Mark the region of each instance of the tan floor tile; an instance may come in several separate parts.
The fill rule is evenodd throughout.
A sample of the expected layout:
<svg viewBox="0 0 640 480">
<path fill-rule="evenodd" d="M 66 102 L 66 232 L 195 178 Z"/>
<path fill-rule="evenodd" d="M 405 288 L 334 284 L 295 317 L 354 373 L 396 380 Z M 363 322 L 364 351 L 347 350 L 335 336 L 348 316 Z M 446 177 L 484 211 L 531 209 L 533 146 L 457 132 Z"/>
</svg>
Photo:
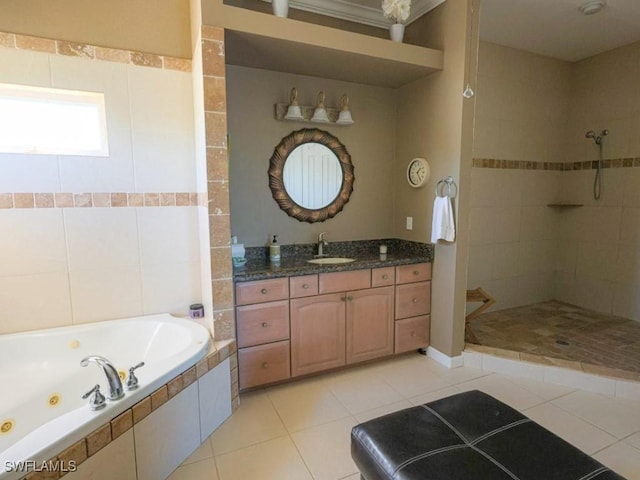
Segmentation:
<svg viewBox="0 0 640 480">
<path fill-rule="evenodd" d="M 521 387 L 510 381 L 504 376 L 496 374 L 492 374 L 481 378 L 459 384 L 456 386 L 464 391 L 476 389 L 484 392 L 521 411 L 542 403 L 546 401 L 541 397 Z"/>
<path fill-rule="evenodd" d="M 533 420 L 580 449 L 586 453 L 591 455 L 604 448 L 617 442 L 616 438 L 585 421 L 569 413 L 550 403 L 546 403 L 524 411 L 523 413 Z"/>
<path fill-rule="evenodd" d="M 618 442 L 594 455 L 594 458 L 626 478 L 628 480 L 640 480 L 640 451 L 622 442 Z"/>
<path fill-rule="evenodd" d="M 377 377 L 371 374 L 359 375 L 357 378 L 345 377 L 328 382 L 327 386 L 340 402 L 351 414 L 355 414 L 401 401 L 403 397 L 389 385 Z"/>
<path fill-rule="evenodd" d="M 205 460 L 203 459 L 213 458 L 213 450 L 210 441 L 205 441 L 181 464 L 184 465 Z"/>
<path fill-rule="evenodd" d="M 350 431 L 357 423 L 354 418 L 350 417 L 322 425 L 306 429 L 292 434 L 292 438 L 315 480 L 335 480 L 359 472 L 350 455 Z"/>
<path fill-rule="evenodd" d="M 234 414 L 230 417 L 211 435 L 210 440 L 215 455 L 226 453 L 269 440 L 287 435 L 286 429 L 266 393 L 262 392 L 256 392 L 242 395 L 240 406 Z"/>
<path fill-rule="evenodd" d="M 290 437 L 286 436 L 215 457 L 220 480 L 248 480 L 252 479 L 269 480 L 314 480 L 307 469 L 294 444 Z"/>
<path fill-rule="evenodd" d="M 409 400 L 404 399 L 400 401 L 370 410 L 365 411 L 354 415 L 355 419 L 360 423 L 391 413 L 408 408 L 413 406 Z"/>
<path fill-rule="evenodd" d="M 215 461 L 212 457 L 192 463 L 182 465 L 175 470 L 166 480 L 219 480 L 217 473 Z"/>
<path fill-rule="evenodd" d="M 293 432 L 314 426 L 319 425 L 350 416 L 349 412 L 339 401 L 320 379 L 311 379 L 269 389 L 268 394 L 279 415 L 288 431 Z"/>
</svg>

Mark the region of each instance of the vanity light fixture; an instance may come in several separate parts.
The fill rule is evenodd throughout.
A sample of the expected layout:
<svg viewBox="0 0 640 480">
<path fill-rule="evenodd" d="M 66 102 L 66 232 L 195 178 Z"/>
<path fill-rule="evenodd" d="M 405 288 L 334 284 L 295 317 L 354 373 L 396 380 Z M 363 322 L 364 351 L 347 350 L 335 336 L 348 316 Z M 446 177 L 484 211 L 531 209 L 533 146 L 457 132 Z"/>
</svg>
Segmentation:
<svg viewBox="0 0 640 480">
<path fill-rule="evenodd" d="M 307 123 L 311 122 L 316 123 L 330 124 L 337 126 L 349 126 L 355 123 L 353 119 L 349 103 L 349 97 L 346 93 L 342 95 L 339 105 L 335 107 L 327 107 L 325 103 L 325 95 L 324 91 L 320 91 L 317 95 L 316 105 L 304 105 L 298 103 L 298 91 L 294 86 L 290 91 L 289 103 L 275 103 L 275 119 L 279 121 L 293 121 Z"/>
<path fill-rule="evenodd" d="M 336 123 L 342 125 L 349 125 L 354 123 L 349 106 L 349 98 L 345 93 L 341 99 L 341 109 Z"/>
<path fill-rule="evenodd" d="M 304 120 L 301 109 L 297 101 L 297 90 L 295 87 L 291 89 L 290 98 L 290 103 L 287 109 L 286 114 L 284 118 L 288 120 Z"/>
<path fill-rule="evenodd" d="M 329 123 L 329 119 L 324 101 L 325 101 L 325 95 L 323 91 L 319 91 L 317 99 L 317 105 L 312 118 L 311 119 L 312 122 L 325 123 Z"/>
</svg>

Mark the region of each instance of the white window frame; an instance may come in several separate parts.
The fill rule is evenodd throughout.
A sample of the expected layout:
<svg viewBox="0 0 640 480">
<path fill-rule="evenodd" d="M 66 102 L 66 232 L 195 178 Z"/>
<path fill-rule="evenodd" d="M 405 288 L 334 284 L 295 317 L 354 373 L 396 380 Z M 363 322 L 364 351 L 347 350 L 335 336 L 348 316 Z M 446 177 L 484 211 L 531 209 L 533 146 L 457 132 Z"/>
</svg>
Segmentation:
<svg viewBox="0 0 640 480">
<path fill-rule="evenodd" d="M 71 90 L 0 83 L 0 153 L 96 156 L 105 157 L 109 156 L 108 139 L 104 93 Z"/>
</svg>

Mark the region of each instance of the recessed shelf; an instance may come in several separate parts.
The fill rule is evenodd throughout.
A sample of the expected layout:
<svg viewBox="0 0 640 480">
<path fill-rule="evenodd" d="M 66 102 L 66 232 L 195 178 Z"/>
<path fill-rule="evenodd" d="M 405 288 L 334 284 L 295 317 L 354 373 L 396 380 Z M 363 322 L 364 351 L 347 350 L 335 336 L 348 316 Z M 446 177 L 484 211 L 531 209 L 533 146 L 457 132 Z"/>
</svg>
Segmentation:
<svg viewBox="0 0 640 480">
<path fill-rule="evenodd" d="M 204 24 L 225 28 L 225 57 L 228 64 L 264 69 L 395 88 L 443 69 L 443 51 L 407 44 L 324 26 L 276 16 L 237 7 L 212 2 L 203 14 Z"/>
</svg>

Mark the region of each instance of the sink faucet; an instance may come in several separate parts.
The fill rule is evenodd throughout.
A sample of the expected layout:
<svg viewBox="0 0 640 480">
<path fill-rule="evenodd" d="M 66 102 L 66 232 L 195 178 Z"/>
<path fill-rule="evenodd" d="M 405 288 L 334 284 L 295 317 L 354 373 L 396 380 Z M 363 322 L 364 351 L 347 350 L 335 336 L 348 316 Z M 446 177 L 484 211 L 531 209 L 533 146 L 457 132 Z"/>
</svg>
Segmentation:
<svg viewBox="0 0 640 480">
<path fill-rule="evenodd" d="M 317 257 L 322 257 L 324 256 L 323 249 L 324 246 L 328 246 L 329 242 L 325 240 L 324 236 L 326 232 L 321 232 L 318 237 L 318 252 L 316 256 Z"/>
<path fill-rule="evenodd" d="M 96 355 L 88 356 L 82 359 L 80 363 L 82 367 L 88 366 L 90 362 L 95 364 L 102 368 L 104 374 L 107 380 L 108 388 L 108 393 L 107 398 L 112 401 L 117 400 L 124 396 L 124 392 L 122 382 L 116 369 L 110 361 L 104 357 Z"/>
</svg>

